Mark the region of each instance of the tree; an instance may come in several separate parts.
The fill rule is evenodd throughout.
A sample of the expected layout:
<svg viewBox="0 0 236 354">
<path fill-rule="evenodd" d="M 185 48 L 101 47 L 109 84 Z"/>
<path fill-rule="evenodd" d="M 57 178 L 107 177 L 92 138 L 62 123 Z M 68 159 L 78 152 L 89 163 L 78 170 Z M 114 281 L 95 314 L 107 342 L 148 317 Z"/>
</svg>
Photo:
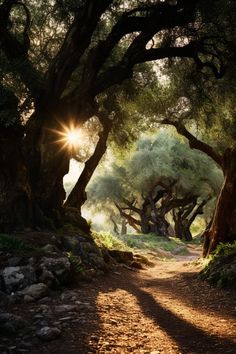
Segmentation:
<svg viewBox="0 0 236 354">
<path fill-rule="evenodd" d="M 135 149 L 124 161 L 121 166 L 114 165 L 110 171 L 95 178 L 88 190 L 89 194 L 89 204 L 94 206 L 98 203 L 110 205 L 114 203 L 121 217 L 126 219 L 130 226 L 138 232 L 148 233 L 153 232 L 162 236 L 168 236 L 170 224 L 166 216 L 172 212 L 177 237 L 191 239 L 190 227 L 197 215 L 202 214 L 204 205 L 217 193 L 221 180 L 221 175 L 217 168 L 203 155 L 187 148 L 187 146 L 179 141 L 167 131 L 163 131 L 153 137 L 140 138 Z M 210 165 L 212 168 L 211 173 L 207 172 Z"/>
<path fill-rule="evenodd" d="M 67 202 L 73 206 L 80 205 L 84 198 L 84 189 L 105 149 L 105 141 L 112 117 L 112 113 L 103 104 L 103 98 L 114 86 L 132 78 L 134 71 L 139 69 L 137 64 L 164 58 L 183 57 L 192 57 L 197 65 L 205 65 L 198 57 L 199 50 L 204 57 L 204 45 L 194 33 L 199 23 L 197 5 L 199 1 L 179 0 L 175 2 L 167 1 L 127 1 L 104 0 L 53 1 L 48 4 L 27 0 L 20 2 L 13 0 L 2 0 L 0 6 L 0 37 L 1 85 L 3 89 L 3 102 L 7 99 L 5 95 L 7 87 L 19 101 L 17 112 L 21 112 L 20 123 L 9 124 L 10 104 L 2 109 L 1 128 L 7 132 L 1 142 L 1 198 L 0 227 L 2 231 L 32 225 L 60 225 L 63 221 L 63 203 L 66 195 L 63 186 L 63 176 L 68 172 L 70 153 L 67 149 L 61 149 L 61 143 L 57 141 L 63 126 L 81 127 L 90 117 L 97 116 L 101 121 L 104 131 L 100 136 L 104 141 L 96 150 L 96 155 L 85 166 L 85 170 Z M 17 136 L 13 163 L 10 159 L 13 133 L 19 127 L 21 132 Z M 179 45 L 178 39 L 182 32 L 186 39 L 184 45 Z M 211 66 L 216 74 L 219 74 L 213 60 Z M 16 166 L 12 172 L 11 164 Z"/>
<path fill-rule="evenodd" d="M 169 81 L 160 94 L 160 86 L 145 94 L 141 94 L 139 98 L 141 105 L 145 102 L 149 101 L 148 113 L 153 124 L 160 122 L 174 126 L 180 134 L 188 140 L 191 148 L 200 150 L 209 156 L 222 170 L 224 174 L 224 180 L 211 224 L 205 234 L 204 255 L 206 256 L 213 252 L 219 243 L 235 242 L 236 238 L 235 213 L 236 208 L 235 201 L 235 178 L 236 174 L 235 165 L 235 147 L 236 135 L 235 126 L 235 70 L 236 59 L 235 54 L 236 42 L 235 29 L 236 9 L 235 2 L 218 0 L 213 3 L 209 0 L 201 4 L 201 12 L 203 17 L 202 36 L 206 38 L 205 47 L 205 54 L 209 53 L 204 61 L 201 55 L 199 59 L 202 63 L 202 75 L 197 72 L 188 59 L 180 68 L 178 61 L 164 62 L 163 70 Z M 208 59 L 217 58 L 217 51 L 214 42 L 214 38 L 218 38 L 220 44 L 218 50 L 225 54 L 225 59 L 218 61 L 218 66 L 223 68 L 224 75 L 215 81 L 209 70 L 212 66 Z"/>
</svg>

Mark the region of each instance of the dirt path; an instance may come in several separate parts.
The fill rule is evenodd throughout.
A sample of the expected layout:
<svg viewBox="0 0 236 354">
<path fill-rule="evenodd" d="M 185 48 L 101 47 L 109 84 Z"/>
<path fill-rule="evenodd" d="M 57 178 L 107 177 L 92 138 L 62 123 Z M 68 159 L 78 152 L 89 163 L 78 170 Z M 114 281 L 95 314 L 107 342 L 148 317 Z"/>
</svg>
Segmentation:
<svg viewBox="0 0 236 354">
<path fill-rule="evenodd" d="M 64 295 L 64 304 L 66 299 L 68 304 L 75 302 L 75 298 L 85 304 L 86 308 L 79 313 L 77 321 L 71 322 L 63 329 L 63 334 L 61 338 L 35 349 L 32 353 L 82 354 L 97 353 L 114 353 L 125 354 L 131 353 L 144 354 L 170 353 L 175 354 L 179 353 L 188 354 L 194 353 L 201 354 L 213 353 L 217 354 L 236 353 L 236 296 L 224 291 L 212 289 L 207 284 L 203 283 L 196 278 L 197 267 L 180 258 L 179 261 L 159 262 L 152 268 L 138 272 L 134 272 L 120 267 L 115 273 L 96 281 L 89 285 L 85 285 L 80 289 L 69 290 Z"/>
</svg>

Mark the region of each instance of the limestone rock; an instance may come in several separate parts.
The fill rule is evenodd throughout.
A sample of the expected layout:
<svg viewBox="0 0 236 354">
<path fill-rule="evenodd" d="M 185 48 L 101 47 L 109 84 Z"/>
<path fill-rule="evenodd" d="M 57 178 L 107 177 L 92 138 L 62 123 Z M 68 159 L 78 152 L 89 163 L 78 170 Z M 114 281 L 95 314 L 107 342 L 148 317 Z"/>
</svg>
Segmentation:
<svg viewBox="0 0 236 354">
<path fill-rule="evenodd" d="M 77 306 L 75 305 L 70 305 L 64 304 L 66 305 L 60 305 L 56 307 L 55 308 L 55 312 L 60 313 L 68 312 L 72 311 L 76 311 L 77 310 Z"/>
<path fill-rule="evenodd" d="M 8 267 L 4 268 L 1 274 L 2 280 L 2 284 L 3 290 L 9 294 L 16 291 L 21 290 L 30 285 L 34 284 L 36 281 L 36 276 L 34 268 L 30 266 L 17 266 L 13 267 Z"/>
<path fill-rule="evenodd" d="M 48 288 L 46 284 L 42 283 L 37 283 L 39 284 L 34 284 L 30 286 L 19 292 L 17 292 L 18 295 L 22 295 L 26 297 L 29 301 L 27 302 L 30 302 L 30 298 L 32 298 L 32 300 L 37 300 L 45 296 L 48 290 Z"/>
<path fill-rule="evenodd" d="M 60 336 L 61 332 L 61 330 L 56 327 L 49 327 L 47 326 L 43 327 L 35 333 L 41 339 L 45 341 L 50 341 L 55 339 Z"/>
<path fill-rule="evenodd" d="M 54 284 L 62 284 L 67 278 L 70 272 L 70 263 L 67 257 L 54 258 L 44 257 L 43 257 L 40 262 L 38 269 L 41 274 L 40 273 L 39 280 L 44 283 L 45 283 L 50 286 Z"/>
</svg>

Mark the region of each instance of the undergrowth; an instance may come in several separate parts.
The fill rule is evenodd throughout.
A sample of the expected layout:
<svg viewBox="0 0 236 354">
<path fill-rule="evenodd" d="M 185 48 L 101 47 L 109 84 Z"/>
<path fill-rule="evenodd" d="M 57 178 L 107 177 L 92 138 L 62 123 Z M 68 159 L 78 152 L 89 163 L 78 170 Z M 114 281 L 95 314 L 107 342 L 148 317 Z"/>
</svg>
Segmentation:
<svg viewBox="0 0 236 354">
<path fill-rule="evenodd" d="M 104 247 L 108 249 L 114 249 L 124 251 L 128 251 L 131 249 L 130 248 L 126 243 L 119 239 L 115 236 L 108 232 L 99 231 L 101 232 L 92 231 L 92 235 L 98 247 Z"/>
<path fill-rule="evenodd" d="M 147 249 L 154 250 L 158 248 L 162 249 L 162 250 L 171 252 L 175 250 L 177 247 L 181 246 L 185 246 L 185 243 L 178 239 L 174 238 L 170 238 L 168 239 L 164 237 L 157 236 L 156 234 L 151 233 L 149 234 L 130 234 L 124 235 L 119 237 L 126 245 L 132 248 L 143 249 Z"/>
<path fill-rule="evenodd" d="M 236 290 L 236 240 L 233 244 L 227 243 L 220 243 L 217 247 L 214 253 L 212 254 L 208 263 L 202 271 L 200 272 L 199 277 L 207 281 L 214 286 L 221 288 L 232 288 Z"/>
<path fill-rule="evenodd" d="M 182 250 L 178 253 L 183 255 L 187 254 L 187 249 L 185 243 L 178 239 L 174 238 L 170 238 L 168 239 L 164 237 L 159 237 L 155 234 L 152 233 L 148 234 L 128 234 L 120 236 L 115 236 L 108 232 L 97 232 L 93 231 L 92 234 L 96 243 L 100 247 L 104 247 L 108 249 L 114 249 L 123 251 L 138 250 L 136 251 L 145 250 L 149 250 L 154 251 L 158 249 L 168 252 L 172 252 L 181 246 L 182 246 Z"/>
<path fill-rule="evenodd" d="M 30 244 L 23 241 L 16 237 L 11 235 L 1 234 L 0 235 L 0 249 L 6 251 L 14 251 L 33 252 L 38 252 L 39 250 L 39 249 Z"/>
<path fill-rule="evenodd" d="M 67 256 L 72 268 L 74 272 L 78 274 L 78 273 L 82 273 L 84 271 L 84 267 L 83 267 L 81 259 L 73 254 L 72 252 L 67 252 Z"/>
</svg>

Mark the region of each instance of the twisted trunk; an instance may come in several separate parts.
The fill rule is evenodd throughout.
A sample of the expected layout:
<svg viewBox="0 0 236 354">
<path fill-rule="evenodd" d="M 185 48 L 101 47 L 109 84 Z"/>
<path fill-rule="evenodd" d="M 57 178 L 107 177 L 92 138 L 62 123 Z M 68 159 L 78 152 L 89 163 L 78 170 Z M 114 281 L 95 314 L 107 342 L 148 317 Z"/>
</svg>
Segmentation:
<svg viewBox="0 0 236 354">
<path fill-rule="evenodd" d="M 23 136 L 22 135 L 22 130 L 20 126 L 16 126 L 12 128 L 1 128 L 0 135 L 0 232 L 8 232 L 14 229 L 20 229 L 26 226 L 29 226 L 32 221 L 32 214 L 31 191 L 28 178 L 26 166 L 23 157 L 21 146 Z"/>
<path fill-rule="evenodd" d="M 94 172 L 106 151 L 107 149 L 107 141 L 111 128 L 111 123 L 108 119 L 107 121 L 102 123 L 103 125 L 103 130 L 99 134 L 99 139 L 94 152 L 92 156 L 85 162 L 85 166 L 78 180 L 66 201 L 65 204 L 66 207 L 76 207 L 80 212 L 82 206 L 87 199 L 86 191 L 85 190 Z"/>
<path fill-rule="evenodd" d="M 236 240 L 236 148 L 233 149 L 227 149 L 224 155 L 223 159 L 223 163 L 224 181 L 217 203 L 214 214 L 212 223 L 210 229 L 205 233 L 204 252 L 204 256 L 207 256 L 215 250 L 217 246 L 220 242 L 225 243 L 229 242 L 230 244 Z"/>
</svg>

